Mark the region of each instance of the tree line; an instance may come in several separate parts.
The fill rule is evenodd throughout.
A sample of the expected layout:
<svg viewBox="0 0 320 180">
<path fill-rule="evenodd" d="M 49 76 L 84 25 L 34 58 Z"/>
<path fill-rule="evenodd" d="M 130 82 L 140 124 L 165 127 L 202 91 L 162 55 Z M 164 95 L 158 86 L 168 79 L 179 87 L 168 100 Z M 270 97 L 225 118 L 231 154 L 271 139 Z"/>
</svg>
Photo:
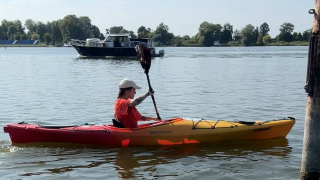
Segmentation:
<svg viewBox="0 0 320 180">
<path fill-rule="evenodd" d="M 137 30 L 137 35 L 134 31 L 128 30 L 121 26 L 114 26 L 105 30 L 105 34 L 114 33 L 129 33 L 134 39 L 138 36 L 142 38 L 150 38 L 157 34 L 161 34 L 161 36 L 155 39 L 160 45 L 173 46 L 213 46 L 217 42 L 225 45 L 240 44 L 245 46 L 264 45 L 274 42 L 285 42 L 289 43 L 293 41 L 307 41 L 311 33 L 311 29 L 308 29 L 303 32 L 294 32 L 294 25 L 290 23 L 286 22 L 281 25 L 279 29 L 279 34 L 273 38 L 268 34 L 270 30 L 269 25 L 265 22 L 258 27 L 249 24 L 239 30 L 237 29 L 233 30 L 233 26 L 229 23 L 225 23 L 224 25 L 210 23 L 205 21 L 199 25 L 198 32 L 197 34 L 191 37 L 187 35 L 183 36 L 175 35 L 169 31 L 169 27 L 162 22 L 153 30 L 144 26 L 140 26 Z M 62 19 L 45 23 L 28 19 L 23 23 L 19 20 L 9 21 L 5 19 L 1 20 L 0 31 L 0 40 L 25 40 L 29 39 L 42 41 L 48 44 L 54 44 L 67 42 L 71 39 L 78 39 L 95 38 L 104 39 L 105 37 L 98 27 L 92 24 L 90 18 L 86 16 L 67 15 Z"/>
</svg>

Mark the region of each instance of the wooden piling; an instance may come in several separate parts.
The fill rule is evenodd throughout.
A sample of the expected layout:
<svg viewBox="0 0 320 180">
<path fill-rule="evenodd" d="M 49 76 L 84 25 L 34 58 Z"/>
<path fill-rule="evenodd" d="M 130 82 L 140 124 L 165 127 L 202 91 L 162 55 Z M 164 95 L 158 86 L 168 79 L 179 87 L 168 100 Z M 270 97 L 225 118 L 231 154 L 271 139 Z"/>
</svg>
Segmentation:
<svg viewBox="0 0 320 180">
<path fill-rule="evenodd" d="M 310 38 L 309 45 L 308 68 L 307 79 L 307 83 L 305 87 L 306 91 L 308 94 L 306 107 L 305 124 L 303 144 L 302 157 L 300 177 L 301 180 L 320 180 L 320 48 L 318 40 L 319 39 L 320 9 L 320 0 L 315 0 L 315 8 L 310 10 L 309 13 L 314 15 L 312 34 Z"/>
</svg>

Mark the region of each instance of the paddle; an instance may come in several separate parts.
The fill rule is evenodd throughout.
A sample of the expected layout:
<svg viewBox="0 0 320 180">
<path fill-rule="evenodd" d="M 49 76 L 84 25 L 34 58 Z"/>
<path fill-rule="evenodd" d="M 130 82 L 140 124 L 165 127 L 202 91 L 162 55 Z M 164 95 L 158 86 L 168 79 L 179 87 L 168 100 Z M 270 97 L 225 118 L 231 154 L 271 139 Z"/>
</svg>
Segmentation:
<svg viewBox="0 0 320 180">
<path fill-rule="evenodd" d="M 153 90 L 150 84 L 150 82 L 149 75 L 148 75 L 151 64 L 151 59 L 150 50 L 145 47 L 144 45 L 138 44 L 135 48 L 142 67 L 144 69 L 144 73 L 146 74 L 150 91 L 153 92 Z M 154 95 L 151 95 L 155 109 L 157 116 L 158 119 L 161 120 L 159 113 L 157 109 L 154 97 Z"/>
</svg>

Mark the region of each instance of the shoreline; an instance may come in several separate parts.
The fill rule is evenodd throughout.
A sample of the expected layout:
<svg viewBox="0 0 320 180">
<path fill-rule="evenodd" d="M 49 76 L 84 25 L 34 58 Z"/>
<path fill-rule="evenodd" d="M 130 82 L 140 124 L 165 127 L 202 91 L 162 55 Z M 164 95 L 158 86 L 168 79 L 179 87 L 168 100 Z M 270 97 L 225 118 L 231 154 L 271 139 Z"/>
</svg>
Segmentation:
<svg viewBox="0 0 320 180">
<path fill-rule="evenodd" d="M 0 45 L 0 47 L 6 47 L 4 48 L 12 47 L 10 48 L 19 47 L 31 47 L 29 48 L 36 47 L 46 47 L 48 48 L 53 47 L 70 48 L 72 47 L 57 46 L 47 45 L 8 45 L 10 46 L 6 45 Z M 215 48 L 224 47 L 263 47 L 280 46 L 309 46 L 307 45 L 292 45 L 288 44 L 290 45 L 273 45 L 257 46 L 210 46 L 213 47 L 217 47 Z M 157 46 L 154 48 L 170 47 L 198 47 L 196 48 L 201 47 L 205 47 L 203 46 Z"/>
<path fill-rule="evenodd" d="M 241 44 L 231 44 L 233 45 L 227 44 L 222 44 L 219 46 L 209 46 L 212 47 L 253 47 L 272 46 L 309 46 L 309 42 L 307 41 L 294 41 L 289 43 L 283 42 L 270 43 L 266 45 L 259 45 L 245 46 Z M 20 45 L 12 44 L 0 44 L 0 47 L 65 47 L 61 45 L 48 45 L 44 44 L 40 43 L 42 44 L 31 45 L 19 44 Z M 184 44 L 186 45 L 174 46 L 156 46 L 156 48 L 167 47 L 207 47 L 205 46 L 201 46 L 194 44 Z"/>
<path fill-rule="evenodd" d="M 3 45 L 5 44 L 0 44 L 0 47 L 57 47 L 59 46 L 45 45 L 40 44 L 42 45 L 12 45 L 8 44 L 10 45 L 7 44 Z"/>
</svg>

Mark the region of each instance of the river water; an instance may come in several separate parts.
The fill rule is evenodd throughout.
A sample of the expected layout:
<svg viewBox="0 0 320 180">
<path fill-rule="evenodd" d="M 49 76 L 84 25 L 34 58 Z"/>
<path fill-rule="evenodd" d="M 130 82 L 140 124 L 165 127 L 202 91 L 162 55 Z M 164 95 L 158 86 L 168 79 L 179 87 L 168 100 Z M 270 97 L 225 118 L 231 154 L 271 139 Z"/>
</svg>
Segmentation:
<svg viewBox="0 0 320 180">
<path fill-rule="evenodd" d="M 149 74 L 159 112 L 163 120 L 178 117 L 193 117 L 197 118 L 252 121 L 257 120 L 271 120 L 291 116 L 296 118 L 296 123 L 286 139 L 246 142 L 159 147 L 94 148 L 78 147 L 49 147 L 11 146 L 9 135 L 0 130 L 0 169 L 1 179 L 146 179 L 299 179 L 301 159 L 306 100 L 307 96 L 303 88 L 306 76 L 308 47 L 221 47 L 199 48 L 171 48 L 164 48 L 166 54 L 164 58 L 154 58 Z M 147 92 L 148 83 L 138 60 L 128 59 L 77 59 L 77 52 L 72 48 L 39 48 L 1 47 L 0 52 L 0 126 L 23 121 L 30 123 L 51 125 L 58 124 L 66 124 L 79 125 L 85 123 L 107 124 L 111 122 L 114 104 L 117 94 L 118 83 L 124 78 L 132 79 L 143 88 L 137 91 L 137 95 Z M 138 108 L 142 115 L 156 116 L 151 98 L 147 98 Z"/>
</svg>

